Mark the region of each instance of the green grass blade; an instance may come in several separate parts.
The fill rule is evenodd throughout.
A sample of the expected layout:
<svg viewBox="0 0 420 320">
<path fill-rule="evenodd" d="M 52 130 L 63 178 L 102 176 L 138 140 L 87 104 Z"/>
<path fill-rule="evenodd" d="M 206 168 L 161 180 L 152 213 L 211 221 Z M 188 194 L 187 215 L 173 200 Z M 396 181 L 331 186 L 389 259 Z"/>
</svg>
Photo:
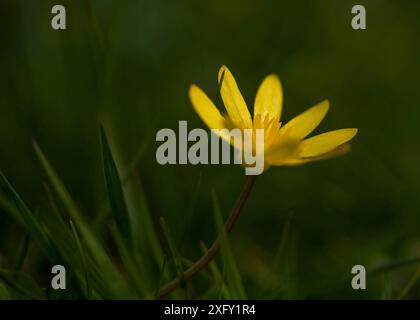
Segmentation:
<svg viewBox="0 0 420 320">
<path fill-rule="evenodd" d="M 0 206 L 6 213 L 10 215 L 10 217 L 14 220 L 19 224 L 25 227 L 26 225 L 24 220 L 23 222 L 22 216 L 15 204 L 9 199 L 4 195 L 0 194 Z"/>
<path fill-rule="evenodd" d="M 137 266 L 137 273 L 142 273 L 141 277 L 146 280 L 145 286 L 154 288 L 155 282 L 149 275 L 156 273 L 156 271 L 162 264 L 163 253 L 153 218 L 148 205 L 137 169 L 137 167 L 147 147 L 148 143 L 144 143 L 139 150 L 134 158 L 121 175 L 121 185 L 123 189 L 124 197 L 129 217 L 130 224 L 131 240 L 133 259 Z M 107 197 L 106 202 L 102 204 L 101 208 L 94 222 L 94 228 L 99 229 L 104 223 L 105 219 L 109 216 L 112 211 Z M 113 158 L 115 163 L 119 163 L 119 155 L 118 150 L 113 150 Z"/>
<path fill-rule="evenodd" d="M 209 265 L 212 276 L 215 283 L 217 298 L 229 299 L 233 299 L 226 285 L 223 277 L 215 261 L 213 261 L 215 260 L 211 261 Z M 203 242 L 199 242 L 204 255 L 206 253 L 208 249 L 207 248 Z"/>
<path fill-rule="evenodd" d="M 3 208 L 9 212 L 13 217 L 17 217 L 18 220 L 24 224 L 27 229 L 31 232 L 44 250 L 49 254 L 55 253 L 55 250 L 49 239 L 47 234 L 44 229 L 27 206 L 13 187 L 9 182 L 2 172 L 0 172 L 0 181 L 8 195 L 11 199 L 11 202 L 1 201 L 0 204 L 4 204 Z M 16 209 L 15 211 L 10 203 L 15 205 Z"/>
<path fill-rule="evenodd" d="M 141 182 L 140 178 L 137 174 L 135 179 L 130 179 L 126 184 L 124 189 L 127 196 L 126 198 L 129 211 L 131 214 L 133 245 L 134 251 L 142 254 L 143 260 L 139 266 L 146 272 L 149 270 L 155 270 L 162 265 L 163 255 L 161 245 L 147 200 Z"/>
<path fill-rule="evenodd" d="M 154 296 L 157 300 L 158 298 L 159 290 L 161 286 L 165 271 L 166 265 L 166 256 L 163 256 L 162 263 L 159 274 Z"/>
<path fill-rule="evenodd" d="M 151 289 L 149 286 L 150 279 L 145 278 L 145 276 L 138 268 L 133 255 L 127 248 L 122 237 L 119 233 L 119 231 L 114 222 L 110 227 L 112 236 L 117 248 L 119 255 L 121 258 L 124 268 L 128 275 L 130 281 L 136 289 L 141 296 L 146 299 L 152 298 Z"/>
<path fill-rule="evenodd" d="M 76 229 L 76 228 L 71 220 L 70 219 L 70 224 L 79 252 L 84 275 L 85 275 L 85 294 L 88 299 L 89 299 L 91 295 L 90 294 L 89 277 L 89 273 L 87 267 L 86 254 L 84 249 L 82 245 Z"/>
<path fill-rule="evenodd" d="M 12 298 L 7 287 L 4 283 L 0 282 L 0 300 L 8 300 L 12 299 Z"/>
<path fill-rule="evenodd" d="M 160 217 L 160 223 L 164 237 L 168 246 L 169 251 L 171 259 L 170 259 L 173 265 L 180 282 L 180 286 L 181 288 L 185 288 L 186 284 L 184 277 L 184 273 L 181 260 L 175 243 L 169 230 L 163 217 Z"/>
<path fill-rule="evenodd" d="M 399 300 L 404 299 L 404 298 L 410 291 L 414 287 L 420 276 L 420 267 L 417 267 L 414 273 L 410 278 L 409 280 L 400 293 L 397 298 Z"/>
<path fill-rule="evenodd" d="M 189 207 L 185 219 L 185 225 L 183 230 L 181 234 L 182 234 L 181 243 L 180 247 L 181 249 L 185 245 L 188 240 L 190 231 L 192 227 L 192 221 L 195 211 L 199 196 L 201 190 L 202 178 L 202 172 L 200 172 L 196 183 L 194 188 L 193 193 Z"/>
<path fill-rule="evenodd" d="M 121 178 L 131 225 L 131 233 L 134 249 L 136 252 L 151 253 L 152 257 L 146 260 L 152 260 L 149 264 L 154 269 L 162 265 L 163 258 L 163 254 L 160 243 L 149 207 L 143 188 L 140 177 L 136 169 L 145 153 L 149 144 L 149 139 L 147 142 L 143 143 L 134 158 L 124 171 Z M 114 157 L 119 155 L 114 153 Z M 147 266 L 142 265 L 143 268 Z"/>
<path fill-rule="evenodd" d="M 112 213 L 120 233 L 123 237 L 126 244 L 131 245 L 131 234 L 129 217 L 126 204 L 119 174 L 110 148 L 104 128 L 100 125 L 100 133 L 102 152 L 103 167 L 105 180 L 108 192 L 108 195 Z"/>
<path fill-rule="evenodd" d="M 30 238 L 30 233 L 26 233 L 24 236 L 24 237 L 20 246 L 13 265 L 13 270 L 17 271 L 21 271 L 23 265 L 29 248 Z"/>
<path fill-rule="evenodd" d="M 57 249 L 66 265 L 68 265 L 74 273 L 78 282 L 78 287 L 82 292 L 83 296 L 87 298 L 94 296 L 93 291 L 102 292 L 106 296 L 112 296 L 112 293 L 110 293 L 102 276 L 99 269 L 91 256 L 89 256 L 81 242 L 80 237 L 79 240 L 84 252 L 85 260 L 81 257 L 80 250 L 76 241 L 74 232 L 69 224 L 65 223 L 54 198 L 48 187 L 46 189 L 49 202 L 50 210 L 40 215 L 40 219 Z M 86 285 L 86 272 L 89 273 L 89 296 L 85 289 Z"/>
<path fill-rule="evenodd" d="M 392 278 L 389 272 L 382 274 L 381 279 L 381 283 L 382 287 L 380 295 L 381 295 L 381 300 L 391 300 L 393 299 L 393 295 Z"/>
<path fill-rule="evenodd" d="M 221 254 L 222 260 L 226 269 L 226 282 L 228 286 L 233 299 L 247 299 L 242 280 L 237 266 L 235 260 L 229 241 L 224 231 L 223 217 L 222 216 L 218 200 L 215 192 L 212 189 L 212 193 L 214 212 L 216 226 L 218 233 L 222 235 L 220 238 L 221 244 Z"/>
<path fill-rule="evenodd" d="M 50 164 L 37 144 L 34 141 L 34 149 L 53 187 L 59 198 L 63 203 L 68 213 L 80 232 L 90 253 L 103 274 L 102 277 L 104 281 L 106 281 L 114 298 L 127 298 L 132 297 L 131 293 L 126 282 L 112 263 L 108 255 L 103 247 L 91 231 L 88 225 L 82 217 L 76 205 L 68 192 Z"/>
<path fill-rule="evenodd" d="M 32 277 L 27 274 L 20 272 L 12 272 L 8 270 L 0 269 L 0 281 L 7 285 L 9 294 L 10 293 L 18 299 L 24 298 L 25 299 L 45 299 L 45 293 L 36 282 Z"/>
</svg>

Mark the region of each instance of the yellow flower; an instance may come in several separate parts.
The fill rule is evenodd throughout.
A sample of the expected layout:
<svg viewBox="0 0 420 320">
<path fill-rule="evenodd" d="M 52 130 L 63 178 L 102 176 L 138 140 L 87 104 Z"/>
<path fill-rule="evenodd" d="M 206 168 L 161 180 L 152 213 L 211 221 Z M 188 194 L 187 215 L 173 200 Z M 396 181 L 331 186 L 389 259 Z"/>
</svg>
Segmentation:
<svg viewBox="0 0 420 320">
<path fill-rule="evenodd" d="M 279 78 L 273 74 L 266 77 L 259 87 L 254 104 L 254 116 L 252 121 L 250 113 L 233 76 L 226 66 L 222 66 L 219 71 L 218 80 L 220 88 L 220 92 L 227 114 L 221 114 L 214 104 L 202 90 L 194 84 L 190 86 L 189 96 L 193 106 L 200 117 L 210 129 L 238 128 L 242 129 L 264 129 L 264 155 L 265 169 L 271 166 L 290 165 L 300 165 L 308 162 L 326 159 L 344 154 L 349 151 L 350 147 L 348 143 L 357 133 L 357 128 L 350 128 L 331 131 L 308 138 L 305 138 L 321 123 L 329 108 L 329 101 L 326 100 L 305 111 L 282 126 L 280 121 L 283 99 L 282 87 Z"/>
</svg>

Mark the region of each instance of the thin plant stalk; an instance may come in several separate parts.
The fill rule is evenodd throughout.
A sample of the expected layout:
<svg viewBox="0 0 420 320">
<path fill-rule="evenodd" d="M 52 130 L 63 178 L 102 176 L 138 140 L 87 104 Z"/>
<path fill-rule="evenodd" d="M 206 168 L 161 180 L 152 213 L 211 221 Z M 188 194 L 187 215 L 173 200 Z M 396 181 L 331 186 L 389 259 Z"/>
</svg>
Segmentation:
<svg viewBox="0 0 420 320">
<path fill-rule="evenodd" d="M 244 186 L 236 201 L 224 226 L 224 231 L 226 235 L 230 234 L 235 224 L 238 219 L 254 185 L 257 176 L 252 176 L 247 176 Z M 224 235 L 220 234 L 213 243 L 204 255 L 192 265 L 184 272 L 183 280 L 187 281 L 207 267 L 219 252 L 221 247 L 221 243 L 220 238 Z M 158 298 L 164 297 L 176 289 L 180 286 L 180 280 L 178 276 L 160 288 L 158 294 Z"/>
</svg>

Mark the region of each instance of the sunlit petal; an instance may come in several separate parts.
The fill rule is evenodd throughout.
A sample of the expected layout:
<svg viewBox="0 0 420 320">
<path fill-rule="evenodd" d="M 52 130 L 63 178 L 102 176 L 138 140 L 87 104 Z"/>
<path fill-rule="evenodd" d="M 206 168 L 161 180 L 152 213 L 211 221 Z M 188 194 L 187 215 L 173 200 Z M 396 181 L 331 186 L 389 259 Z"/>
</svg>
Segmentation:
<svg viewBox="0 0 420 320">
<path fill-rule="evenodd" d="M 252 123 L 250 114 L 248 109 L 239 89 L 233 76 L 229 70 L 226 66 L 222 66 L 219 71 L 218 80 L 220 87 L 220 92 L 225 106 L 227 111 L 230 118 L 239 128 L 243 129 L 248 128 L 252 128 Z"/>
<path fill-rule="evenodd" d="M 259 88 L 255 99 L 254 108 L 254 125 L 257 118 L 263 119 L 267 117 L 269 119 L 275 119 L 275 121 L 279 121 L 282 109 L 283 96 L 281 83 L 277 75 L 271 74 L 264 79 Z"/>
<path fill-rule="evenodd" d="M 357 133 L 357 128 L 351 128 L 349 129 L 343 129 L 332 131 L 315 136 L 307 139 L 301 142 L 300 147 L 301 148 L 300 155 L 303 157 L 311 157 L 320 156 L 328 152 L 332 151 L 339 146 L 351 140 Z"/>
<path fill-rule="evenodd" d="M 287 161 L 284 162 L 284 165 L 289 166 L 297 166 L 305 164 L 311 162 L 330 159 L 342 156 L 348 153 L 351 149 L 351 147 L 349 143 L 344 143 L 346 144 L 341 145 L 333 150 L 324 154 L 320 156 L 305 158 L 292 158 Z"/>
<path fill-rule="evenodd" d="M 281 128 L 281 132 L 301 139 L 305 138 L 308 135 L 318 126 L 325 116 L 328 111 L 329 107 L 329 100 L 324 100 L 324 101 L 309 109 L 299 115 L 291 120 L 287 123 Z"/>
<path fill-rule="evenodd" d="M 219 111 L 213 103 L 208 97 L 199 87 L 195 85 L 191 85 L 189 91 L 189 96 L 192 104 L 195 110 L 199 116 L 207 126 L 211 129 L 221 129 L 225 127 L 225 120 Z"/>
<path fill-rule="evenodd" d="M 299 157 L 299 145 L 300 141 L 298 139 L 287 137 L 283 137 L 283 139 L 280 139 L 266 150 L 265 157 L 265 162 L 270 165 L 283 165 L 288 162 Z"/>
</svg>

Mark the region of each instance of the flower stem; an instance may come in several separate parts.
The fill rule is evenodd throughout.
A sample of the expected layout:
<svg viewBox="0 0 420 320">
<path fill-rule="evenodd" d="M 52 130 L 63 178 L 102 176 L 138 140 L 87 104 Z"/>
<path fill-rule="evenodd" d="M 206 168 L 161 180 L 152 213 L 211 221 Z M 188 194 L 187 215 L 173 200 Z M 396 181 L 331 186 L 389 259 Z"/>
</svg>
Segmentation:
<svg viewBox="0 0 420 320">
<path fill-rule="evenodd" d="M 247 200 L 255 182 L 257 176 L 253 175 L 251 176 L 247 176 L 245 182 L 244 186 L 236 201 L 224 226 L 224 231 L 227 236 L 230 233 L 239 217 L 246 201 Z M 220 250 L 221 244 L 220 239 L 223 235 L 219 235 L 205 254 L 190 267 L 184 272 L 184 281 L 188 280 L 199 273 L 202 270 L 213 260 Z M 179 278 L 175 278 L 159 289 L 158 298 L 163 297 L 170 293 L 179 287 L 180 283 Z"/>
</svg>

